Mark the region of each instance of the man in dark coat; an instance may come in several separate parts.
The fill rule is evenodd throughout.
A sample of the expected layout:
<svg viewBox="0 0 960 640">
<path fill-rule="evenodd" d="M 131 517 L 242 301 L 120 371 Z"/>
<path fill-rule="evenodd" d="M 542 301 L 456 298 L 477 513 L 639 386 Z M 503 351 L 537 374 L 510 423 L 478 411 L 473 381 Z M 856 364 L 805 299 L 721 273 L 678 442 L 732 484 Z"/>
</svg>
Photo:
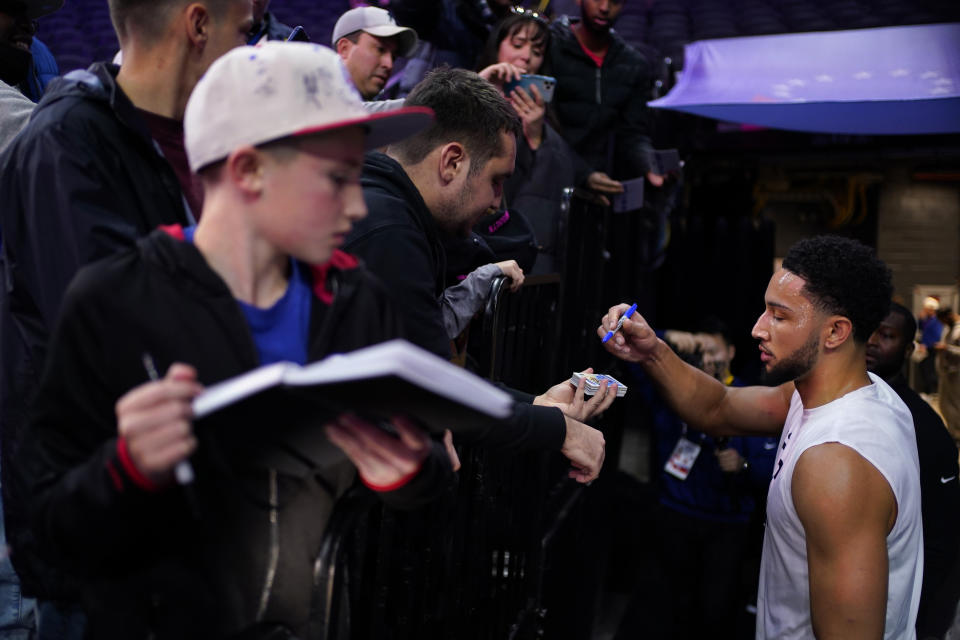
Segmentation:
<svg viewBox="0 0 960 640">
<path fill-rule="evenodd" d="M 557 79 L 553 105 L 561 125 L 561 134 L 589 166 L 618 180 L 645 176 L 653 186 L 662 186 L 663 178 L 654 172 L 654 159 L 650 133 L 651 125 L 646 103 L 649 98 L 652 85 L 651 62 L 636 49 L 625 42 L 612 28 L 623 7 L 624 0 L 578 0 L 582 17 L 577 21 L 564 16 L 551 24 L 551 41 L 547 54 L 546 72 Z"/>
<path fill-rule="evenodd" d="M 387 148 L 386 153 L 371 153 L 365 160 L 362 183 L 369 216 L 355 225 L 344 247 L 359 256 L 387 286 L 399 304 L 410 341 L 444 358 L 451 358 L 450 340 L 444 327 L 442 310 L 446 256 L 440 232 L 464 237 L 483 213 L 499 204 L 505 179 L 513 172 L 519 119 L 501 94 L 478 74 L 460 69 L 441 69 L 431 72 L 407 98 L 406 105 L 432 108 L 435 113 L 435 123 L 415 136 Z M 588 403 L 565 381 L 538 397 L 517 393 L 519 412 L 512 429 L 501 429 L 489 434 L 484 443 L 514 450 L 557 449 L 573 462 L 572 476 L 585 483 L 598 475 L 604 458 L 604 441 L 600 432 L 580 422 L 614 401 L 605 387 Z"/>
<path fill-rule="evenodd" d="M 80 266 L 133 244 L 134 240 L 162 224 L 188 224 L 199 211 L 202 189 L 190 176 L 183 150 L 181 121 L 188 96 L 197 80 L 216 58 L 244 41 L 251 24 L 251 0 L 158 0 L 151 2 L 113 0 L 110 13 L 124 52 L 123 68 L 100 62 L 52 82 L 22 134 L 0 155 L 0 188 L 4 202 L 0 210 L 3 244 L 0 268 L 5 285 L 0 293 L 0 442 L 4 515 L 13 561 L 26 592 L 52 599 L 71 597 L 58 576 L 48 574 L 34 558 L 20 487 L 10 472 L 30 400 L 35 396 L 48 343 L 66 287 Z"/>
<path fill-rule="evenodd" d="M 958 481 L 958 451 L 941 418 L 908 384 L 903 372 L 905 362 L 909 362 L 914 346 L 913 338 L 917 328 L 913 314 L 904 306 L 894 303 L 889 314 L 868 340 L 866 354 L 868 370 L 882 377 L 897 392 L 912 413 L 919 455 L 924 543 L 924 574 L 917 622 L 918 638 L 942 638 L 952 621 L 960 593 L 960 582 L 957 575 L 957 562 L 960 549 L 960 485 Z"/>
</svg>

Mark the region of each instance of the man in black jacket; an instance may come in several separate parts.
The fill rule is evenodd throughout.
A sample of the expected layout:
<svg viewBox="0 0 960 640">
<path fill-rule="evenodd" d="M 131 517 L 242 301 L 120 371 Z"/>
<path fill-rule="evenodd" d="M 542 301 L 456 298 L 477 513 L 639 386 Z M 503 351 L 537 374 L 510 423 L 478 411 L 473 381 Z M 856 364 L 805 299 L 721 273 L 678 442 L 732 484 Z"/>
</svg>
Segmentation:
<svg viewBox="0 0 960 640">
<path fill-rule="evenodd" d="M 35 393 L 47 345 L 67 285 L 80 266 L 132 244 L 135 239 L 162 224 L 189 223 L 198 212 L 203 193 L 186 166 L 180 121 L 191 89 L 213 60 L 243 42 L 252 22 L 250 0 L 159 0 L 152 2 L 113 0 L 109 7 L 124 55 L 123 68 L 101 62 L 53 82 L 23 132 L 0 158 L 0 191 L 3 195 L 0 223 L 3 235 L 2 270 L 5 286 L 0 294 L 0 428 L 4 516 L 13 550 L 12 560 L 23 581 L 25 591 L 47 597 L 60 597 L 57 578 L 45 584 L 41 569 L 31 561 L 19 489 L 9 469 L 25 419 L 24 409 Z"/>
<path fill-rule="evenodd" d="M 287 40 L 293 30 L 290 26 L 280 22 L 272 13 L 268 11 L 270 0 L 253 0 L 253 26 L 249 33 L 247 41 L 250 46 L 262 41 L 273 40 Z"/>
<path fill-rule="evenodd" d="M 410 341 L 442 357 L 451 358 L 451 345 L 442 321 L 441 299 L 443 294 L 446 257 L 439 233 L 464 236 L 488 209 L 499 205 L 504 181 L 513 171 L 519 120 L 500 92 L 477 74 L 460 69 L 441 69 L 431 72 L 407 98 L 406 105 L 428 107 L 435 112 L 435 123 L 420 133 L 388 148 L 386 152 L 369 154 L 365 160 L 362 183 L 369 216 L 354 227 L 344 248 L 358 255 L 387 286 L 399 304 Z M 516 392 L 519 412 L 512 429 L 499 429 L 487 434 L 483 443 L 516 450 L 553 448 L 568 457 L 576 468 L 570 474 L 582 482 L 590 481 L 599 473 L 604 457 L 604 441 L 600 432 L 579 422 L 611 405 L 616 390 L 603 388 L 592 400 L 584 403 L 581 388 L 575 395 L 573 386 L 564 381 L 537 398 Z"/>
<path fill-rule="evenodd" d="M 452 475 L 446 452 L 406 419 L 395 418 L 396 437 L 351 415 L 301 429 L 277 399 L 213 417 L 193 428 L 191 403 L 203 387 L 274 361 L 308 362 L 397 336 L 400 323 L 382 287 L 338 247 L 354 221 L 366 215 L 359 180 L 364 149 L 393 141 L 429 123 L 428 110 L 401 110 L 371 121 L 346 81 L 334 51 L 304 43 L 269 43 L 233 50 L 215 63 L 194 90 L 185 112 L 186 148 L 192 170 L 199 172 L 207 194 L 197 227 L 170 226 L 155 232 L 130 249 L 83 268 L 67 292 L 19 462 L 29 486 L 35 527 L 45 550 L 85 581 L 82 598 L 90 623 L 87 638 L 109 639 L 266 638 L 315 637 L 315 599 L 324 585 L 314 580 L 326 522 L 335 501 L 354 483 L 353 462 L 363 482 L 394 507 L 415 507 L 445 488 Z M 195 479 L 178 488 L 175 469 L 190 458 Z M 322 426 L 344 455 L 317 433 Z M 302 437 L 312 437 L 315 447 L 298 447 Z"/>
<path fill-rule="evenodd" d="M 921 507 L 924 537 L 924 573 L 917 622 L 918 638 L 942 638 L 953 620 L 960 592 L 957 562 L 960 549 L 960 485 L 958 481 L 958 454 L 956 446 L 939 415 L 909 385 L 903 373 L 904 362 L 908 362 L 914 348 L 913 338 L 917 328 L 913 314 L 906 307 L 893 303 L 889 314 L 867 342 L 866 354 L 868 370 L 882 377 L 897 393 L 908 407 L 913 417 L 920 464 L 921 494 Z"/>
<path fill-rule="evenodd" d="M 551 24 L 551 41 L 547 54 L 546 71 L 557 79 L 553 105 L 561 125 L 561 133 L 578 154 L 596 171 L 602 171 L 618 180 L 628 179 L 644 176 L 655 186 L 662 186 L 663 177 L 655 173 L 648 111 L 646 105 L 651 89 L 651 62 L 611 30 L 626 0 L 577 0 L 581 10 L 581 20 L 570 20 L 566 15 Z M 604 185 L 592 185 L 595 189 Z"/>
</svg>

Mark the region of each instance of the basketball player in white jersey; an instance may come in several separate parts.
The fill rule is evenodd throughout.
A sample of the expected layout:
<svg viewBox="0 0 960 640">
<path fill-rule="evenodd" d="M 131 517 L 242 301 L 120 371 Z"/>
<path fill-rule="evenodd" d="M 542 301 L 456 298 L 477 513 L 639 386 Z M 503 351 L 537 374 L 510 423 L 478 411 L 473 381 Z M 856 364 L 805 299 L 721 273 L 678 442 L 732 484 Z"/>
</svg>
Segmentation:
<svg viewBox="0 0 960 640">
<path fill-rule="evenodd" d="M 850 640 L 865 638 L 914 639 L 923 565 L 918 458 L 911 413 L 885 381 L 865 370 L 865 346 L 871 334 L 888 312 L 892 291 L 889 269 L 864 244 L 837 237 L 824 236 L 796 242 L 770 281 L 765 296 L 765 310 L 751 332 L 759 343 L 767 386 L 727 387 L 679 359 L 638 314 L 632 315 L 606 347 L 621 359 L 641 363 L 672 407 L 691 426 L 715 435 L 781 434 L 779 448 L 768 495 L 767 518 L 758 598 L 757 639 L 784 640 L 807 638 Z M 617 305 L 606 314 L 598 331 L 601 336 L 616 326 L 627 305 Z"/>
</svg>

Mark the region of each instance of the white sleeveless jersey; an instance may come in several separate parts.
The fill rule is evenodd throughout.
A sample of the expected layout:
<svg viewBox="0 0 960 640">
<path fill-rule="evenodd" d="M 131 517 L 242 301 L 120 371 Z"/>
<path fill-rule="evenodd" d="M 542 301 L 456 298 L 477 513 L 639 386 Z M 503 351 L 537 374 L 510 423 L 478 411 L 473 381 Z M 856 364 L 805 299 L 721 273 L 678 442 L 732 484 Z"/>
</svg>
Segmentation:
<svg viewBox="0 0 960 640">
<path fill-rule="evenodd" d="M 814 637 L 810 608 L 808 566 L 804 530 L 793 505 L 791 483 L 796 461 L 807 448 L 835 441 L 852 448 L 879 470 L 893 491 L 898 507 L 896 523 L 887 537 L 889 572 L 884 639 L 913 640 L 921 587 L 923 558 L 919 466 L 912 417 L 907 407 L 890 387 L 874 374 L 870 374 L 872 383 L 823 406 L 804 411 L 798 392 L 794 392 L 784 428 L 769 490 L 758 599 L 757 638 L 771 640 L 809 639 Z"/>
</svg>

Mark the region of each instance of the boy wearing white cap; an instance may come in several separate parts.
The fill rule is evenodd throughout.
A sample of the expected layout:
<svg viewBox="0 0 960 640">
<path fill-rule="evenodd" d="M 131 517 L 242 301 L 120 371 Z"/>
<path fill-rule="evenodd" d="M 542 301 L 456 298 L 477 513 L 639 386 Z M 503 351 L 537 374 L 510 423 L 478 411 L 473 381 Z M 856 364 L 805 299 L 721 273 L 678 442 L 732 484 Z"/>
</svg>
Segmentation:
<svg viewBox="0 0 960 640">
<path fill-rule="evenodd" d="M 418 40 L 416 32 L 410 28 L 398 26 L 389 11 L 375 7 L 357 7 L 346 12 L 338 19 L 333 31 L 332 44 L 348 70 L 353 83 L 365 100 L 371 100 L 382 91 L 393 70 L 395 58 L 409 54 L 414 48 Z"/>
<path fill-rule="evenodd" d="M 299 637 L 309 630 L 316 561 L 325 524 L 335 500 L 352 484 L 355 464 L 362 480 L 393 506 L 416 506 L 446 485 L 451 469 L 445 453 L 412 424 L 396 418 L 396 438 L 350 415 L 325 428 L 346 457 L 328 444 L 322 461 L 306 459 L 286 438 L 281 406 L 192 427 L 191 402 L 202 387 L 279 359 L 305 362 L 398 336 L 397 320 L 380 285 L 338 248 L 353 222 L 366 214 L 358 179 L 364 150 L 402 138 L 430 123 L 430 110 L 417 108 L 367 117 L 335 53 L 321 46 L 301 43 L 271 43 L 234 50 L 215 62 L 192 94 L 185 113 L 185 141 L 190 164 L 203 180 L 206 194 L 201 223 L 195 228 L 164 228 L 141 240 L 136 248 L 83 269 L 68 291 L 35 412 L 23 448 L 23 466 L 33 500 L 37 534 L 56 559 L 87 581 L 83 599 L 90 621 L 89 638 L 142 638 Z M 174 484 L 174 468 L 190 456 L 196 481 L 183 491 Z M 166 376 L 144 384 L 154 364 Z"/>
</svg>

